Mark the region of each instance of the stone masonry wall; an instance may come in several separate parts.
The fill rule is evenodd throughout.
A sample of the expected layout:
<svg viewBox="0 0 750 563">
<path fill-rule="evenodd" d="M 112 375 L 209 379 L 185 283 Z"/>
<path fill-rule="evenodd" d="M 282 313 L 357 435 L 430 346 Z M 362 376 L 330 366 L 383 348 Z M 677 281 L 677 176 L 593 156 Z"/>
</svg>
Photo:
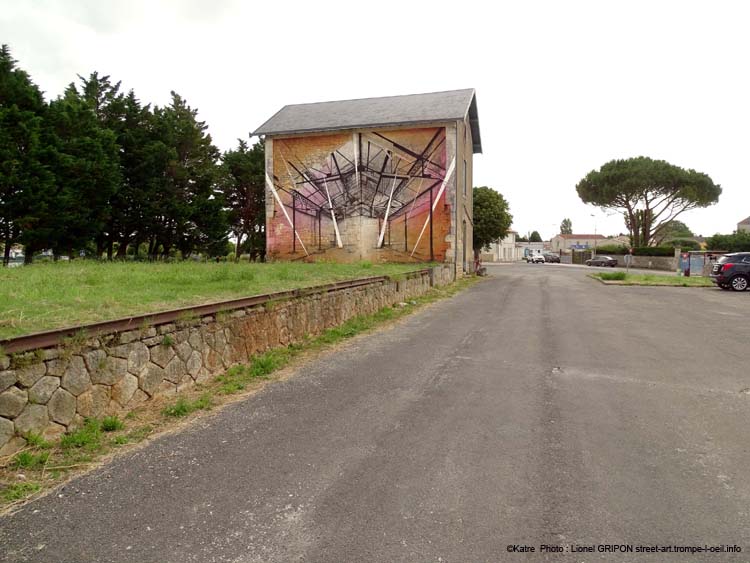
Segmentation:
<svg viewBox="0 0 750 563">
<path fill-rule="evenodd" d="M 25 446 L 27 433 L 41 433 L 48 441 L 80 426 L 86 417 L 122 416 L 153 397 L 174 395 L 186 388 L 222 373 L 230 366 L 248 361 L 252 356 L 274 348 L 301 341 L 307 335 L 317 335 L 358 315 L 373 313 L 382 308 L 422 295 L 429 290 L 431 282 L 437 286 L 453 282 L 453 266 L 433 267 L 430 275 L 323 293 L 205 316 L 126 332 L 102 335 L 56 348 L 41 349 L 0 359 L 0 456 L 11 455 Z"/>
</svg>

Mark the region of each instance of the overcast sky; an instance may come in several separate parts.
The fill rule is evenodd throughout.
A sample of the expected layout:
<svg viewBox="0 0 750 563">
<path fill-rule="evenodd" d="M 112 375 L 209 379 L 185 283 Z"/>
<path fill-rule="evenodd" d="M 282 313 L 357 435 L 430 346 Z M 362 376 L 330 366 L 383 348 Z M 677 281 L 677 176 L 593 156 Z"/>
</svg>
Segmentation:
<svg viewBox="0 0 750 563">
<path fill-rule="evenodd" d="M 623 219 L 581 203 L 574 186 L 585 174 L 612 159 L 645 155 L 706 173 L 724 188 L 718 205 L 681 216 L 697 235 L 733 231 L 738 221 L 750 215 L 750 35 L 746 1 L 529 1 L 375 2 L 180 0 L 0 0 L 0 43 L 9 43 L 14 56 L 50 99 L 59 96 L 68 83 L 95 70 L 121 81 L 125 91 L 132 88 L 144 103 L 168 104 L 171 89 L 181 93 L 206 122 L 215 143 L 225 151 L 286 104 L 471 88 L 477 91 L 483 154 L 475 157 L 474 185 L 488 185 L 509 199 L 515 230 L 524 233 L 537 229 L 545 239 L 556 233 L 563 217 L 571 217 L 575 233 L 625 233 Z"/>
</svg>

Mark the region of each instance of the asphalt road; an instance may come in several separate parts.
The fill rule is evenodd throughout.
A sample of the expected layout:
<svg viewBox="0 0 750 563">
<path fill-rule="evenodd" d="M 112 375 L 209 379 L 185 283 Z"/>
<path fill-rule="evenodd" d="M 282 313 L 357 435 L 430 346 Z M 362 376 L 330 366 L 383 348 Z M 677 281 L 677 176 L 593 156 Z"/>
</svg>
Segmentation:
<svg viewBox="0 0 750 563">
<path fill-rule="evenodd" d="M 450 300 L 439 303 L 392 328 L 360 338 L 333 354 L 308 363 L 298 374 L 179 433 L 165 437 L 90 474 L 0 520 L 0 560 L 52 562 L 362 562 L 618 561 L 703 562 L 750 561 L 750 373 L 747 368 L 750 296 L 713 289 L 613 287 L 589 279 L 581 269 L 521 265 L 490 267 L 491 278 Z M 570 550 L 602 544 L 661 546 L 740 546 L 743 553 L 625 554 Z M 535 553 L 509 553 L 509 545 L 535 547 Z M 565 553 L 539 553 L 541 544 L 563 547 Z"/>
</svg>

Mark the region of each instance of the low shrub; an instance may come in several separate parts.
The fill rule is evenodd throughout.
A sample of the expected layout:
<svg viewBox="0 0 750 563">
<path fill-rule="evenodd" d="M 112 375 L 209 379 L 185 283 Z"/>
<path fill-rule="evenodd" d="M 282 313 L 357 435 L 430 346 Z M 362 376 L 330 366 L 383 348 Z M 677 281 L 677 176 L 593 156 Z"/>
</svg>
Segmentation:
<svg viewBox="0 0 750 563">
<path fill-rule="evenodd" d="M 665 246 L 661 247 L 637 247 L 633 249 L 633 254 L 637 256 L 662 256 L 673 257 L 675 252 L 673 247 L 669 246 Z"/>
<path fill-rule="evenodd" d="M 124 423 L 116 416 L 107 416 L 102 420 L 101 425 L 101 429 L 105 432 L 111 432 L 121 430 L 124 428 Z"/>
</svg>

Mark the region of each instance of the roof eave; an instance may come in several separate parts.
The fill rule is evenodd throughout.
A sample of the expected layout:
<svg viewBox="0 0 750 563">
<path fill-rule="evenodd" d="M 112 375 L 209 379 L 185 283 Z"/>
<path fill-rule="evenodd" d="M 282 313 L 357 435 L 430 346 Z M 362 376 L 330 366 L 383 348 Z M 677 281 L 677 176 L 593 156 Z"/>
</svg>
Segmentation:
<svg viewBox="0 0 750 563">
<path fill-rule="evenodd" d="M 413 125 L 435 124 L 452 123 L 461 119 L 460 117 L 451 118 L 403 121 L 383 123 L 367 123 L 352 125 L 323 128 L 317 128 L 270 131 L 263 131 L 263 125 L 251 134 L 251 136 L 258 136 L 262 135 L 269 136 L 298 135 L 312 133 L 322 133 L 340 131 L 348 131 L 356 129 L 362 129 L 392 127 L 396 128 L 401 127 L 407 127 Z"/>
</svg>

